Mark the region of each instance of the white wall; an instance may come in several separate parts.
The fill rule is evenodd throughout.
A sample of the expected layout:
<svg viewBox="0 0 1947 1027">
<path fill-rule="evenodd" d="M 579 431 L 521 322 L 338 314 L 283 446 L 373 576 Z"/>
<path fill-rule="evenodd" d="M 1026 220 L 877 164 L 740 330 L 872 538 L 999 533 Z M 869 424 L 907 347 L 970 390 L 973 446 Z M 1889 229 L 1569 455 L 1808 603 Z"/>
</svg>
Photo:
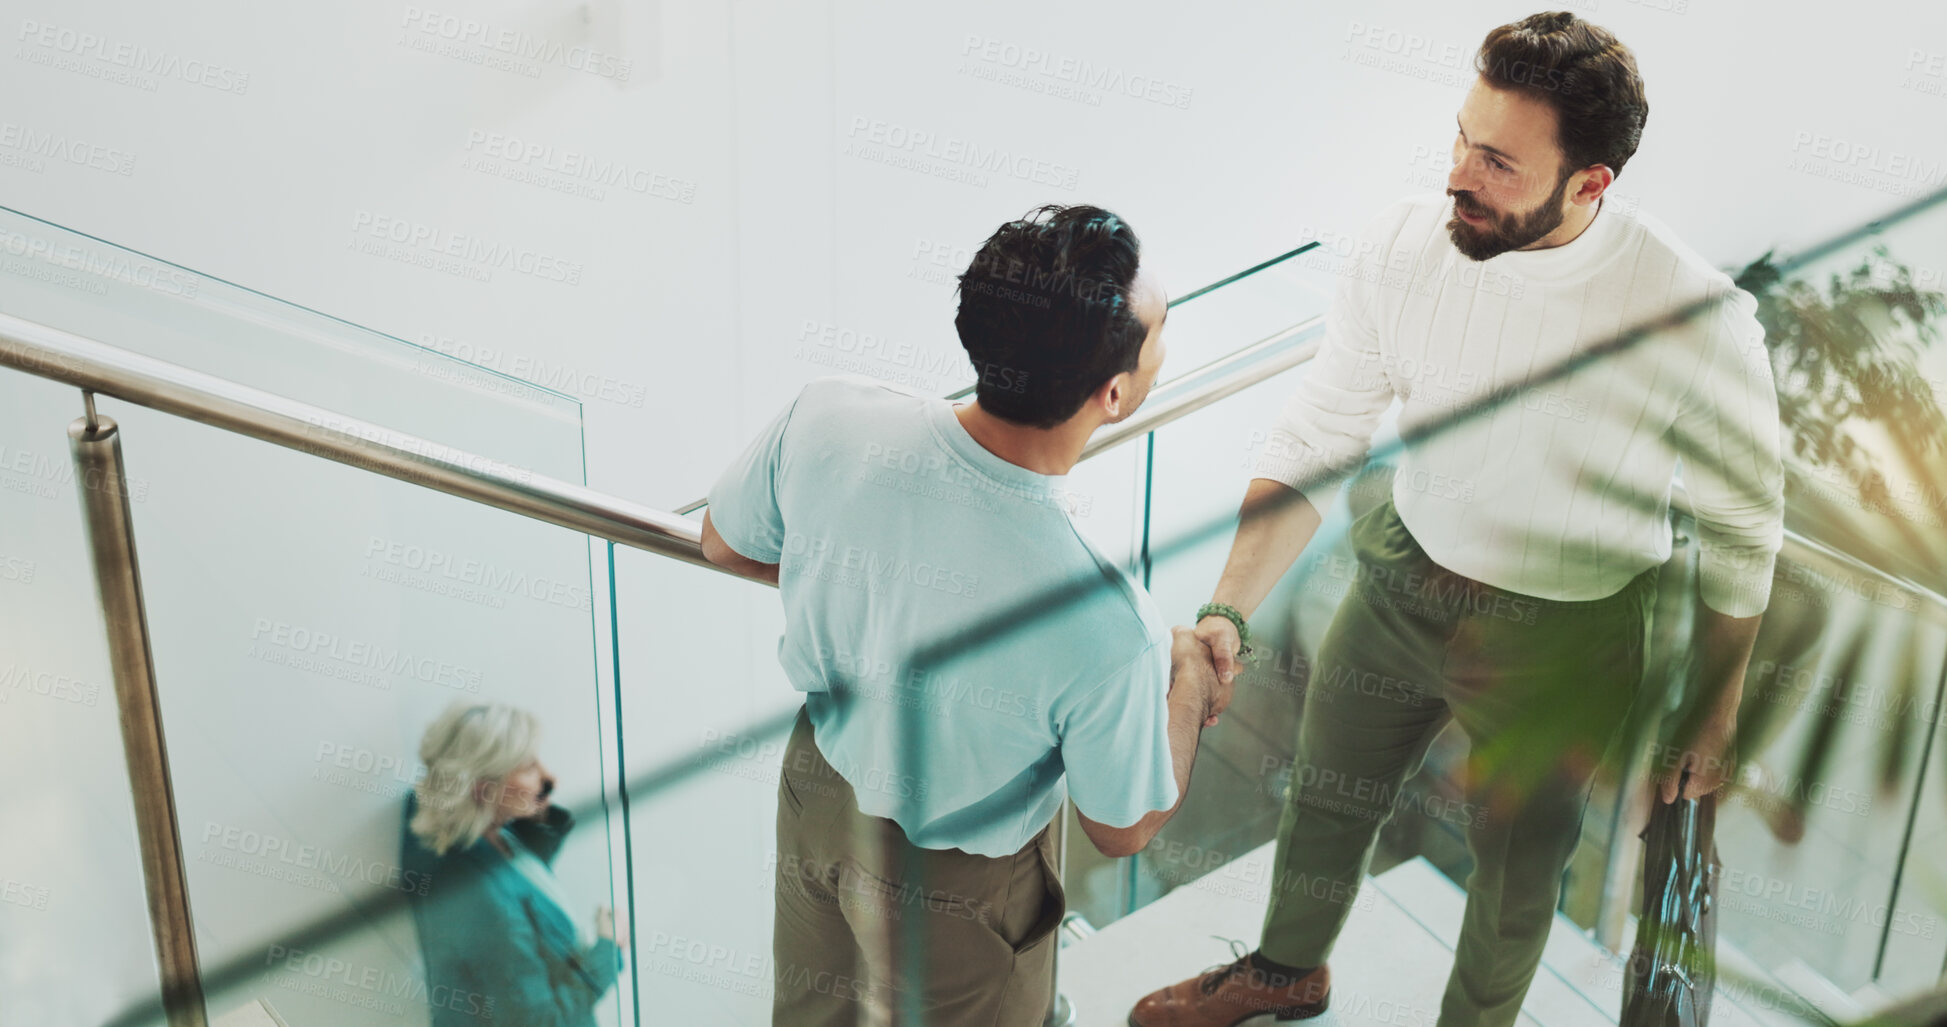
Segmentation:
<svg viewBox="0 0 1947 1027">
<path fill-rule="evenodd" d="M 995 3 L 948 6 L 882 2 L 351 2 L 294 6 L 207 0 L 194 6 L 14 0 L 1 27 L 0 197 L 16 209 L 583 397 L 590 485 L 667 508 L 702 495 L 721 463 L 799 387 L 862 335 L 882 341 L 856 368 L 940 391 L 958 387 L 948 276 L 995 224 L 1045 201 L 1103 203 L 1132 219 L 1166 282 L 1179 293 L 1322 234 L 1350 232 L 1397 194 L 1438 188 L 1470 49 L 1486 29 L 1531 10 L 1513 3 Z M 1591 0 L 1579 8 L 1636 49 L 1652 98 L 1647 138 L 1618 187 L 1724 265 L 1817 240 L 1940 184 L 1947 155 L 1947 8 L 1872 0 L 1837 9 L 1699 0 Z M 773 661 L 774 597 L 668 569 L 643 558 L 622 563 L 623 668 L 634 715 L 661 720 L 788 707 Z M 954 179 L 887 163 L 903 138 L 938 152 L 1002 151 L 1019 163 Z M 1128 458 L 1090 472 L 1103 499 L 1091 531 L 1126 553 L 1133 467 Z M 716 830 L 707 813 L 763 837 L 763 795 L 668 823 L 671 833 Z M 701 740 L 693 729 L 630 750 L 634 765 L 678 757 Z M 103 759 L 115 750 L 99 723 L 63 720 L 55 730 Z M 1211 335 L 1173 341 L 1177 371 L 1235 342 Z M 594 185 L 545 166 L 624 167 L 621 184 Z M 438 246 L 462 252 L 455 272 L 419 266 Z M 37 757 L 13 748 L 1 760 L 16 777 Z M 506 58 L 481 38 L 544 55 Z M 605 588 L 597 581 L 595 622 L 606 627 Z M 76 654 L 94 629 L 73 616 Z M 1075 86 L 1075 72 L 1126 86 Z M 725 605 L 697 613 L 699 589 Z"/>
</svg>

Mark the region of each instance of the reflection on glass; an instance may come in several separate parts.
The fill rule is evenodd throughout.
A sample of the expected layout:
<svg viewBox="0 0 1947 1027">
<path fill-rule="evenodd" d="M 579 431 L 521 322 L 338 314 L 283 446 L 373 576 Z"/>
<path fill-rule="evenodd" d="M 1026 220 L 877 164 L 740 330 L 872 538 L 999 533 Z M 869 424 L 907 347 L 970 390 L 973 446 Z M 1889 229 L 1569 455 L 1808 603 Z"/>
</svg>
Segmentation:
<svg viewBox="0 0 1947 1027">
<path fill-rule="evenodd" d="M 426 971 L 426 991 L 435 1027 L 511 1022 L 534 1027 L 593 1027 L 595 1006 L 616 980 L 627 934 L 618 935 L 613 911 L 604 906 L 585 919 L 555 874 L 552 864 L 575 820 L 569 810 L 549 802 L 556 780 L 539 758 L 540 724 L 533 714 L 502 704 L 453 704 L 427 728 L 419 752 L 425 769 L 407 803 L 401 865 L 429 886 L 409 893 Z"/>
</svg>

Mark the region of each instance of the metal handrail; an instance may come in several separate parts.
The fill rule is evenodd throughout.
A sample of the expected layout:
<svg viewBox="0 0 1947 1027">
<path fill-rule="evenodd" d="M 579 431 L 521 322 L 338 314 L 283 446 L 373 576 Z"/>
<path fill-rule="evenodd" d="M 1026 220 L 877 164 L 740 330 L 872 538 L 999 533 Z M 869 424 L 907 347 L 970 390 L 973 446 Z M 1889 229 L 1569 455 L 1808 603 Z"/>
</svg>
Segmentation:
<svg viewBox="0 0 1947 1027">
<path fill-rule="evenodd" d="M 762 581 L 713 564 L 703 557 L 699 524 L 678 515 L 540 473 L 10 315 L 0 314 L 0 365 L 359 468 L 710 569 Z M 1312 357 L 1323 321 L 1316 316 L 1156 387 L 1147 402 L 1130 418 L 1096 434 L 1082 454 L 1084 459 L 1159 427 Z"/>
<path fill-rule="evenodd" d="M 687 562 L 720 570 L 702 556 L 699 525 L 675 515 L 580 485 L 113 346 L 21 318 L 0 314 L 0 365 L 264 441 Z"/>
</svg>

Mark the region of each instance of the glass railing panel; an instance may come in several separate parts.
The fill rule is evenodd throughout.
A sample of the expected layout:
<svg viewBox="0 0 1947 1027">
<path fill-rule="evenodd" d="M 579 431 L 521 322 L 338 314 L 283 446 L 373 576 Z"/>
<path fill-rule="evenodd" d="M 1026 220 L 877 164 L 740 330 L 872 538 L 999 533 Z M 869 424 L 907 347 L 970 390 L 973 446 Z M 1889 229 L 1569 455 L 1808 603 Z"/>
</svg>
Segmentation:
<svg viewBox="0 0 1947 1027">
<path fill-rule="evenodd" d="M 1947 256 L 1947 203 L 1937 198 L 1913 214 L 1872 227 L 1789 270 L 1781 279 L 1747 267 L 1740 275 L 1759 289 L 1760 313 L 1774 357 L 1790 454 L 1787 480 L 1790 526 L 1938 591 L 1947 591 L 1947 423 Z"/>
<path fill-rule="evenodd" d="M 1796 959 L 1849 994 L 1869 985 L 1895 996 L 1936 984 L 1947 948 L 1938 860 L 1913 853 L 1936 823 L 1924 801 L 1940 774 L 1938 694 L 1943 662 L 1942 611 L 1935 594 L 1947 583 L 1947 489 L 1946 348 L 1940 344 L 1947 317 L 1947 204 L 1937 199 L 1791 263 L 1782 276 L 1744 267 L 1738 277 L 1757 296 L 1776 375 L 1787 448 L 1787 526 L 1923 587 L 1921 595 L 1864 571 L 1843 572 L 1784 554 L 1746 683 L 1741 723 L 1744 786 L 1729 790 L 1718 832 L 1727 862 L 1721 936 L 1770 968 Z"/>
<path fill-rule="evenodd" d="M 1893 930 L 1882 932 L 1884 958 L 1876 958 L 1877 972 L 1885 990 L 1901 995 L 1925 991 L 1947 976 L 1947 861 L 1940 855 L 1947 850 L 1947 740 L 1947 663 L 1943 663 L 1931 684 L 1922 679 L 1918 709 L 1932 735 L 1931 746 L 1920 756 L 1911 830 L 1900 842 L 1903 856 L 1891 907 L 1902 915 L 1891 919 Z"/>
<path fill-rule="evenodd" d="M 1726 868 L 1721 887 L 1719 938 L 1772 970 L 1798 960 L 1849 994 L 1871 983 L 1889 994 L 1907 994 L 1938 979 L 1947 930 L 1939 914 L 1937 859 L 1910 859 L 1916 793 L 1940 776 L 1940 754 L 1927 746 L 1939 729 L 1938 687 L 1947 651 L 1944 613 L 1865 574 L 1843 574 L 1786 557 L 1779 563 L 1770 606 L 1752 655 L 1740 716 L 1740 779 L 1721 796 L 1716 835 Z M 1903 860 L 1910 876 L 1906 887 L 1895 888 Z"/>
<path fill-rule="evenodd" d="M 785 740 L 803 695 L 791 687 L 776 659 L 784 622 L 777 591 L 720 573 L 623 547 L 613 548 L 622 694 L 621 721 L 629 786 L 637 990 L 644 1023 L 703 1023 L 757 1027 L 770 1023 L 772 990 L 777 970 L 771 952 L 778 782 Z"/>
<path fill-rule="evenodd" d="M 600 687 L 594 585 L 587 536 L 101 396 L 99 411 L 119 423 L 199 954 L 213 1014 L 263 999 L 290 1023 L 426 1024 L 433 1006 L 475 1014 L 497 995 L 429 975 L 410 907 L 433 885 L 422 864 L 403 855 L 405 801 L 426 774 L 419 752 L 428 728 L 450 704 L 504 704 L 532 714 L 540 732 L 536 754 L 558 783 L 554 799 L 580 816 L 552 864 L 579 945 L 594 936 L 596 906 L 628 907 L 622 876 L 611 874 L 610 842 L 622 838 L 613 787 L 612 693 Z M 8 1006 L 49 1011 L 34 1022 L 154 1022 L 156 977 L 127 781 L 65 432 L 82 407 L 77 390 L 0 371 L 0 442 L 7 456 L 0 522 L 0 666 L 13 668 L 1 730 L 9 769 L 62 783 L 59 809 L 21 788 L 0 803 L 10 822 L 49 825 L 0 838 L 0 869 L 28 918 L 0 935 L 0 963 L 9 967 Z M 0 211 L 9 256 L 0 279 L 0 310 L 490 457 L 520 472 L 583 481 L 579 404 L 412 345 L 48 225 Z M 588 1000 L 599 1024 L 634 1022 L 625 977 Z M 442 914 L 448 941 L 482 919 Z M 499 1023 L 520 1017 L 499 995 Z"/>
<path fill-rule="evenodd" d="M 1323 240 L 1295 237 L 1286 251 L 1265 258 L 1211 282 L 1170 282 L 1171 306 L 1165 329 L 1169 350 L 1164 376 L 1180 375 L 1325 312 L 1330 296 L 1329 249 Z"/>
<path fill-rule="evenodd" d="M 296 400 L 571 481 L 583 481 L 580 405 L 575 399 L 442 353 L 0 206 L 0 311 Z"/>
<path fill-rule="evenodd" d="M 1290 250 L 1272 255 L 1215 280 L 1173 294 L 1164 330 L 1167 352 L 1159 380 L 1184 379 L 1192 386 L 1208 379 L 1196 371 L 1263 340 L 1281 337 L 1280 350 L 1297 344 L 1300 327 L 1322 315 L 1330 288 L 1319 260 L 1324 245 L 1316 239 L 1297 239 Z M 1094 456 L 1071 470 L 1068 483 L 1073 520 L 1087 537 L 1113 558 L 1127 557 L 1124 566 L 1141 579 L 1146 572 L 1141 554 L 1145 537 L 1145 497 L 1153 458 L 1147 440 L 1134 440 Z M 1084 842 L 1069 849 L 1075 874 L 1100 876 L 1089 866 L 1097 854 Z M 1188 619 L 1189 613 L 1164 609 L 1173 623 Z"/>
<path fill-rule="evenodd" d="M 401 806 L 429 768 L 421 762 L 431 725 L 451 704 L 506 704 L 534 717 L 540 733 L 535 754 L 558 781 L 558 797 L 582 811 L 552 867 L 578 931 L 592 932 L 595 907 L 612 906 L 608 792 L 586 536 L 348 467 L 113 403 L 131 464 L 154 483 L 137 519 L 149 607 L 194 911 L 206 967 L 255 960 L 250 994 L 267 998 L 292 1022 L 409 1023 L 433 1002 L 483 1007 L 497 995 L 421 991 L 426 971 L 408 906 L 429 896 L 438 875 L 402 853 Z M 281 941 L 279 927 L 330 916 L 354 920 L 357 928 L 317 945 Z M 428 928 L 444 934 L 467 930 L 469 911 L 458 911 Z M 617 991 L 608 990 L 602 1022 L 620 1022 Z M 340 978 L 319 971 L 320 963 L 348 967 Z M 479 895 L 448 899 L 453 905 L 489 900 Z"/>
</svg>

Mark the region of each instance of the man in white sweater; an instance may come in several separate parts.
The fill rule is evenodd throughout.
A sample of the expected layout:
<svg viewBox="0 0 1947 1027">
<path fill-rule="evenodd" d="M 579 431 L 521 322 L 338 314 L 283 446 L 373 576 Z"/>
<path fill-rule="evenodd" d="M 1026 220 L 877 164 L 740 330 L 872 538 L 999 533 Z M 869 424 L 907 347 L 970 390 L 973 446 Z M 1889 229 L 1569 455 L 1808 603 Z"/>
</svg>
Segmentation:
<svg viewBox="0 0 1947 1027">
<path fill-rule="evenodd" d="M 1295 1020 L 1324 1011 L 1331 989 L 1326 963 L 1395 798 L 1449 718 L 1470 737 L 1468 843 L 1475 863 L 1461 936 L 1438 1018 L 1442 1027 L 1513 1024 L 1540 960 L 1594 769 L 1639 688 L 1657 571 L 1672 550 L 1667 508 L 1677 464 L 1697 515 L 1702 611 L 1695 636 L 1707 699 L 1693 732 L 1658 768 L 1661 801 L 1704 794 L 1722 784 L 1742 681 L 1781 540 L 1783 504 L 1776 400 L 1754 301 L 1657 222 L 1608 209 L 1603 195 L 1638 144 L 1648 107 L 1632 54 L 1609 33 L 1562 11 L 1495 28 L 1476 55 L 1479 77 L 1460 107 L 1447 194 L 1397 202 L 1371 223 L 1339 286 L 1320 351 L 1279 420 L 1248 488 L 1229 561 L 1196 627 L 1227 681 L 1235 672 L 1246 621 L 1310 541 L 1341 478 L 1364 463 L 1377 422 L 1396 398 L 1405 448 L 1389 500 L 1360 518 L 1351 531 L 1358 569 L 1311 669 L 1261 948 L 1233 964 L 1149 994 L 1130 1014 L 1133 1027 L 1227 1027 L 1264 1012 Z"/>
</svg>

